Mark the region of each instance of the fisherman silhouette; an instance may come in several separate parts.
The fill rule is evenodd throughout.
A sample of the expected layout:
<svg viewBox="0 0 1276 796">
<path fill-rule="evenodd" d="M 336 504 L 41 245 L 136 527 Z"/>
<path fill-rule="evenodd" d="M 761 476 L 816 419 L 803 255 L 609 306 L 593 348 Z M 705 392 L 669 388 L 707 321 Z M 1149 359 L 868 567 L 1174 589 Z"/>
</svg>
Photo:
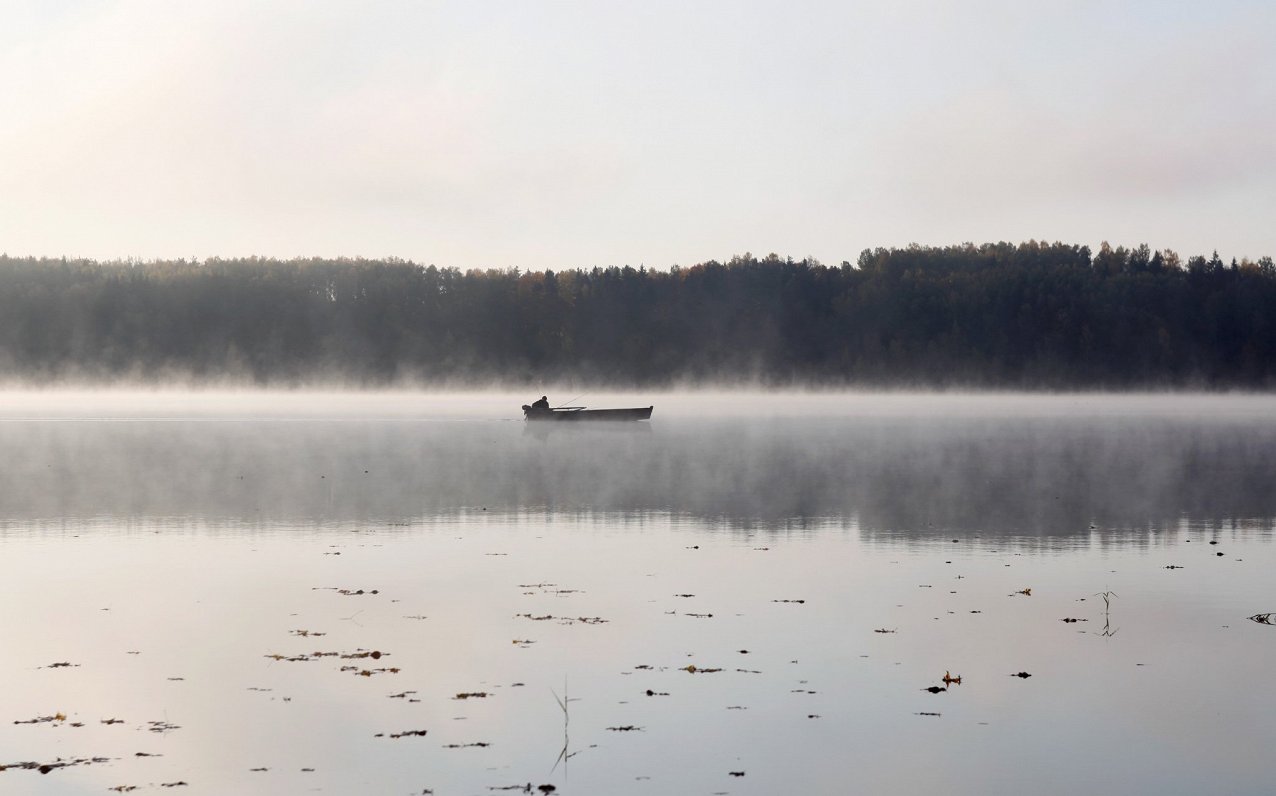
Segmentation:
<svg viewBox="0 0 1276 796">
<path fill-rule="evenodd" d="M 532 409 L 543 409 L 547 410 L 550 408 L 547 396 L 543 396 L 537 401 L 536 401 L 531 405 Z"/>
</svg>

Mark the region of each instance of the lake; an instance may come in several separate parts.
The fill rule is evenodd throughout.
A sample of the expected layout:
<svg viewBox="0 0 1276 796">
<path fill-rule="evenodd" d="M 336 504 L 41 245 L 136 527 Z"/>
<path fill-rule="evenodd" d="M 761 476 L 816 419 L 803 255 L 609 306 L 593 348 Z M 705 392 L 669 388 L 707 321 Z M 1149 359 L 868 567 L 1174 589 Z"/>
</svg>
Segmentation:
<svg viewBox="0 0 1276 796">
<path fill-rule="evenodd" d="M 569 794 L 986 793 L 1270 793 L 1276 724 L 1276 627 L 1260 621 L 1276 609 L 1276 398 L 1254 395 L 592 394 L 579 401 L 598 407 L 656 405 L 651 423 L 529 426 L 517 408 L 535 395 L 126 391 L 0 393 L 0 679 L 0 791 L 41 795 L 141 791 L 188 793 Z"/>
</svg>

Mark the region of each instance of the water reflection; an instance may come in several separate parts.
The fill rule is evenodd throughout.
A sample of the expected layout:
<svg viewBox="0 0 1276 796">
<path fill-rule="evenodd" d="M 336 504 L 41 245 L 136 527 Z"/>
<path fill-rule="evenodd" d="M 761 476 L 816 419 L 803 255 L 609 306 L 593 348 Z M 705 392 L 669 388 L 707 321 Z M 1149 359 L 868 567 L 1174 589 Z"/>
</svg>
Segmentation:
<svg viewBox="0 0 1276 796">
<path fill-rule="evenodd" d="M 0 423 L 0 444 L 10 454 L 0 461 L 1 519 L 11 523 L 53 518 L 197 517 L 210 522 L 398 522 L 487 511 L 504 514 L 603 515 L 622 520 L 646 514 L 670 515 L 727 527 L 793 529 L 856 525 L 871 534 L 947 535 L 953 532 L 1083 537 L 1095 530 L 1159 530 L 1190 522 L 1225 526 L 1239 522 L 1269 523 L 1276 509 L 1276 422 L 1182 418 L 739 418 L 671 417 L 659 422 L 542 428 L 510 421 L 436 422 L 403 418 L 378 420 L 36 421 Z"/>
</svg>

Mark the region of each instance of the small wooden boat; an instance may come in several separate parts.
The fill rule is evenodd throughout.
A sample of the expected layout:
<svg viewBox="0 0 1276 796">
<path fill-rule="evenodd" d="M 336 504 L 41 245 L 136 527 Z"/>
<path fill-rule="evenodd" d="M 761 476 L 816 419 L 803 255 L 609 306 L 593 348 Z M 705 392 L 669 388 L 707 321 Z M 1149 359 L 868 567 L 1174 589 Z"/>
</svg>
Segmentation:
<svg viewBox="0 0 1276 796">
<path fill-rule="evenodd" d="M 523 404 L 525 419 L 529 421 L 632 421 L 649 420 L 654 407 L 607 409 L 589 409 L 582 407 L 538 408 Z"/>
</svg>

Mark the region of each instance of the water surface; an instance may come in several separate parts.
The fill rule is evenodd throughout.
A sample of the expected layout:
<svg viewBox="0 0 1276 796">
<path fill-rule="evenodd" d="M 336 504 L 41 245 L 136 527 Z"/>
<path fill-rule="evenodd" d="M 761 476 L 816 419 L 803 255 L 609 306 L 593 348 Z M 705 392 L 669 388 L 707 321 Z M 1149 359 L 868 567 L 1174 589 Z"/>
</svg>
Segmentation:
<svg viewBox="0 0 1276 796">
<path fill-rule="evenodd" d="M 0 527 L 1 763 L 78 764 L 0 772 L 0 784 L 19 793 L 99 793 L 118 786 L 202 793 L 498 793 L 504 787 L 554 785 L 559 793 L 895 793 L 1266 792 L 1276 709 L 1267 684 L 1276 630 L 1246 618 L 1276 608 L 1270 584 L 1276 473 L 1276 401 L 1254 396 L 601 396 L 592 405 L 657 405 L 651 424 L 543 429 L 518 421 L 519 395 L 158 393 L 10 394 L 0 401 Z"/>
</svg>

